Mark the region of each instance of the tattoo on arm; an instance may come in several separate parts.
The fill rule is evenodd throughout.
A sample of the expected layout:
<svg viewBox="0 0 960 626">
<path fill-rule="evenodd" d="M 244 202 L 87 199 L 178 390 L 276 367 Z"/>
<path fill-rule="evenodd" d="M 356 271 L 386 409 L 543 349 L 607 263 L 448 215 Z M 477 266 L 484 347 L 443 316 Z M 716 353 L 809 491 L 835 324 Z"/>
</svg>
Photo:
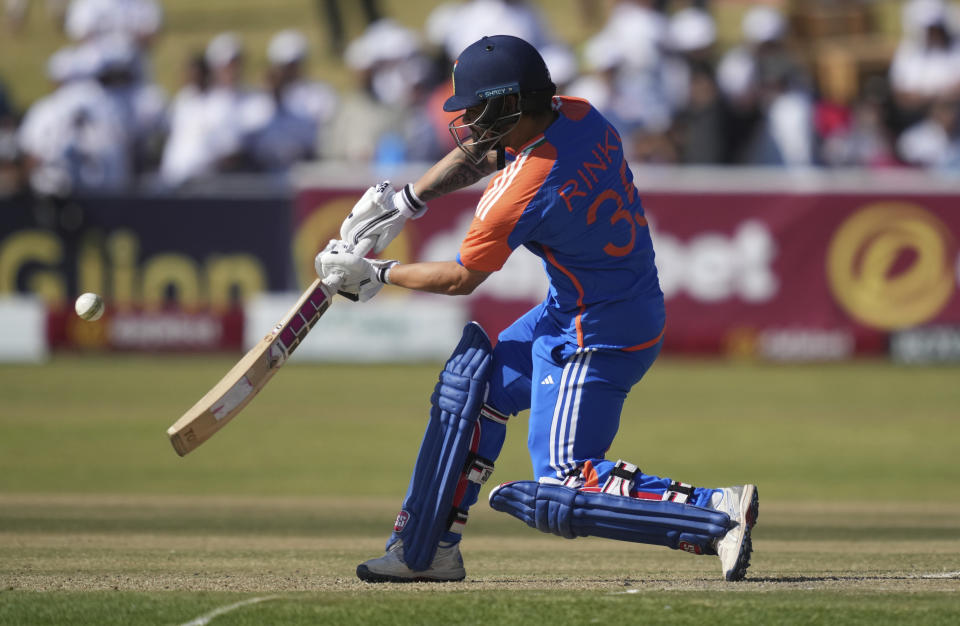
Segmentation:
<svg viewBox="0 0 960 626">
<path fill-rule="evenodd" d="M 415 190 L 419 198 L 426 202 L 451 192 L 468 187 L 496 170 L 495 162 L 487 158 L 479 164 L 474 164 L 459 148 L 455 149 L 442 159 L 417 181 L 415 185 Z"/>
</svg>

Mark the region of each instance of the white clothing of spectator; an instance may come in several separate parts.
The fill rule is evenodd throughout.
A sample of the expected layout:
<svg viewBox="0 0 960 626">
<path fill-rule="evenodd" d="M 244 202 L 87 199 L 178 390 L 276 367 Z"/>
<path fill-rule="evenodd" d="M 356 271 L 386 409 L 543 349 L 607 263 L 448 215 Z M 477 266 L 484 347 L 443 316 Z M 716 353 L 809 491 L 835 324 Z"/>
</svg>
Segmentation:
<svg viewBox="0 0 960 626">
<path fill-rule="evenodd" d="M 160 171 L 161 178 L 166 184 L 176 187 L 195 177 L 199 177 L 212 172 L 216 157 L 211 151 L 205 140 L 209 123 L 207 118 L 206 93 L 199 85 L 187 85 L 180 89 L 175 96 L 171 105 L 169 115 L 169 132 L 162 156 Z"/>
<path fill-rule="evenodd" d="M 789 167 L 809 166 L 814 164 L 815 153 L 814 132 L 814 111 L 813 102 L 809 94 L 798 90 L 789 90 L 774 97 L 767 111 L 768 131 L 779 152 L 782 165 Z"/>
<path fill-rule="evenodd" d="M 951 160 L 951 156 L 955 156 L 958 148 L 956 141 L 950 137 L 942 126 L 930 120 L 924 120 L 912 126 L 902 133 L 897 142 L 898 151 L 903 159 L 909 164 L 924 167 L 938 167 Z"/>
<path fill-rule="evenodd" d="M 123 190 L 131 181 L 130 139 L 122 122 L 123 115 L 104 87 L 96 80 L 77 80 L 64 85 L 49 95 L 37 101 L 30 107 L 18 132 L 18 142 L 27 159 L 31 186 L 40 193 L 62 195 L 78 192 Z"/>
<path fill-rule="evenodd" d="M 76 41 L 84 41 L 110 33 L 121 33 L 132 37 L 142 44 L 157 34 L 163 24 L 163 12 L 160 3 L 155 0 L 72 0 L 67 10 L 64 25 L 67 36 Z"/>
<path fill-rule="evenodd" d="M 427 19 L 425 30 L 428 42 L 443 49 L 450 60 L 456 59 L 462 50 L 484 36 L 497 35 L 513 35 L 525 40 L 540 50 L 553 40 L 537 8 L 527 0 L 471 0 L 461 4 L 442 4 L 431 12 Z"/>
<path fill-rule="evenodd" d="M 599 82 L 574 84 L 575 89 L 581 92 L 586 86 L 603 91 L 605 81 L 610 91 L 606 104 L 595 105 L 613 118 L 614 123 L 622 133 L 635 129 L 657 133 L 665 131 L 670 125 L 673 113 L 666 90 L 663 42 L 667 23 L 664 17 L 650 6 L 650 2 L 620 0 L 613 8 L 607 23 L 599 33 L 587 41 L 585 47 L 588 67 L 602 65 L 605 76 Z"/>
<path fill-rule="evenodd" d="M 222 33 L 214 38 L 207 47 L 204 57 L 213 77 L 209 89 L 199 89 L 195 86 L 187 86 L 178 93 L 174 100 L 170 118 L 170 133 L 163 154 L 160 167 L 161 178 L 165 184 L 176 187 L 193 180 L 206 177 L 220 171 L 237 167 L 244 157 L 248 139 L 268 122 L 271 110 L 270 97 L 263 92 L 249 89 L 242 85 L 242 45 L 233 33 Z"/>
<path fill-rule="evenodd" d="M 914 108 L 927 105 L 935 98 L 960 90 L 960 40 L 947 6 L 936 0 L 915 0 L 904 6 L 904 35 L 894 55 L 889 72 L 890 84 L 901 105 L 906 108 Z"/>
<path fill-rule="evenodd" d="M 302 76 L 303 66 L 307 59 L 309 52 L 307 41 L 303 34 L 295 30 L 283 30 L 272 38 L 267 51 L 267 58 L 272 68 L 283 69 L 288 75 L 283 84 L 283 104 L 292 112 L 315 119 L 318 124 L 328 124 L 336 112 L 338 99 L 336 90 L 323 81 L 308 80 Z"/>
<path fill-rule="evenodd" d="M 631 70 L 655 71 L 661 65 L 663 48 L 669 24 L 663 14 L 652 8 L 652 3 L 639 0 L 619 0 L 613 7 L 606 25 L 596 37 L 608 38 L 622 50 L 626 67 Z"/>
<path fill-rule="evenodd" d="M 420 40 L 417 33 L 389 19 L 382 19 L 370 25 L 362 35 L 350 43 L 345 52 L 345 60 L 348 66 L 360 75 L 371 93 L 379 103 L 394 106 L 405 107 L 411 103 L 415 95 L 415 88 L 426 80 L 428 69 Z"/>
<path fill-rule="evenodd" d="M 905 130 L 897 140 L 897 149 L 902 159 L 910 165 L 931 168 L 955 167 L 960 161 L 960 137 L 958 132 L 960 124 L 960 102 L 954 99 L 942 99 L 935 102 L 926 118 Z"/>
<path fill-rule="evenodd" d="M 419 34 L 388 19 L 381 19 L 369 26 L 363 34 L 348 45 L 345 54 L 345 62 L 354 72 L 359 88 L 343 95 L 343 101 L 322 150 L 325 157 L 353 161 L 389 161 L 393 163 L 407 159 L 405 129 L 413 116 L 426 113 L 422 104 L 430 79 L 430 64 L 423 52 Z"/>
<path fill-rule="evenodd" d="M 132 142 L 133 155 L 138 166 L 145 157 L 150 143 L 166 130 L 167 101 L 165 92 L 157 84 L 137 79 L 138 50 L 135 43 L 127 34 L 113 33 L 96 39 L 83 46 L 91 49 L 98 59 L 96 63 L 101 81 L 123 116 L 122 122 Z"/>
<path fill-rule="evenodd" d="M 618 69 L 624 62 L 623 53 L 614 41 L 604 38 L 594 37 L 584 46 L 583 59 L 585 72 L 572 82 L 567 91 L 567 95 L 585 99 L 609 118 L 613 116 L 616 76 Z"/>
<path fill-rule="evenodd" d="M 943 0 L 907 0 L 903 5 L 901 11 L 902 37 L 905 40 L 923 41 L 927 35 L 927 29 L 932 24 L 944 22 L 950 31 L 956 31 L 960 20 L 960 14 L 954 4 L 949 4 Z"/>
<path fill-rule="evenodd" d="M 53 84 L 57 86 L 76 80 L 84 80 L 93 78 L 96 73 L 100 55 L 96 46 L 88 44 L 82 44 L 75 46 L 65 46 L 54 52 L 47 61 L 46 68 L 47 77 Z"/>
<path fill-rule="evenodd" d="M 741 24 L 744 43 L 729 50 L 722 58 L 717 69 L 717 80 L 721 90 L 728 99 L 735 101 L 751 98 L 757 86 L 757 50 L 760 46 L 772 44 L 781 40 L 785 36 L 787 24 L 783 14 L 773 7 L 761 5 L 752 8 L 745 14 Z"/>
</svg>

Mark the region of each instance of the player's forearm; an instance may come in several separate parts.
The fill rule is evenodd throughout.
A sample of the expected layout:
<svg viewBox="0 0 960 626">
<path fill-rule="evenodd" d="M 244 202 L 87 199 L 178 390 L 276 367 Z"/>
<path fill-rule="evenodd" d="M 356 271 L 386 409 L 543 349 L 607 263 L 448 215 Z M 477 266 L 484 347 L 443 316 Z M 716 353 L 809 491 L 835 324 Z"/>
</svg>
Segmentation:
<svg viewBox="0 0 960 626">
<path fill-rule="evenodd" d="M 407 264 L 398 264 L 391 269 L 388 275 L 389 283 L 409 289 L 447 295 L 465 295 L 470 293 L 490 274 L 485 272 L 479 272 L 468 270 L 458 263 L 451 262 L 426 262 Z"/>
<path fill-rule="evenodd" d="M 427 202 L 442 195 L 468 187 L 484 178 L 496 169 L 495 161 L 488 157 L 479 164 L 474 164 L 460 148 L 454 148 L 451 152 L 429 169 L 419 180 L 414 183 L 414 192 L 422 201 Z"/>
</svg>

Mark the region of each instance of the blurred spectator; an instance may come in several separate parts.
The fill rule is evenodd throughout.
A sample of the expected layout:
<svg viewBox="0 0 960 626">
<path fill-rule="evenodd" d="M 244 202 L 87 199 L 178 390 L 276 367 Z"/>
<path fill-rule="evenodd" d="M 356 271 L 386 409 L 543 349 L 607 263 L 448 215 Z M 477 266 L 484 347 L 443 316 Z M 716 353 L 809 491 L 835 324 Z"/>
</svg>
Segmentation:
<svg viewBox="0 0 960 626">
<path fill-rule="evenodd" d="M 94 44 L 83 44 L 63 47 L 54 52 L 47 61 L 46 69 L 48 78 L 56 87 L 72 81 L 90 79 L 94 77 L 100 57 L 99 49 Z"/>
<path fill-rule="evenodd" d="M 813 98 L 807 89 L 795 82 L 797 68 L 790 60 L 780 57 L 761 64 L 759 80 L 761 117 L 761 123 L 749 147 L 747 162 L 759 165 L 775 165 L 791 167 L 813 165 L 816 157 Z"/>
<path fill-rule="evenodd" d="M 665 79 L 667 94 L 673 108 L 682 109 L 687 106 L 690 95 L 692 69 L 694 65 L 702 67 L 712 67 L 714 63 L 714 46 L 716 42 L 716 26 L 713 18 L 708 12 L 694 8 L 687 8 L 679 11 L 670 18 L 665 43 L 667 55 L 665 62 Z"/>
<path fill-rule="evenodd" d="M 336 112 L 338 96 L 328 84 L 303 79 L 303 66 L 308 55 L 307 39 L 298 31 L 286 30 L 275 35 L 268 46 L 267 55 L 270 64 L 267 79 L 271 95 L 269 120 L 251 136 L 249 149 L 256 165 L 262 169 L 275 172 L 285 170 L 296 161 L 306 160 L 314 157 Z"/>
<path fill-rule="evenodd" d="M 423 53 L 417 33 L 385 18 L 370 26 L 363 34 L 348 45 L 345 55 L 346 64 L 354 71 L 358 87 L 343 96 L 342 105 L 323 149 L 324 157 L 352 161 L 369 161 L 388 166 L 407 160 L 418 160 L 422 154 L 435 154 L 443 138 L 430 133 L 417 135 L 419 131 L 432 128 L 424 103 L 430 95 L 431 65 Z"/>
<path fill-rule="evenodd" d="M 586 99 L 617 127 L 622 126 L 616 116 L 616 91 L 617 73 L 624 60 L 623 51 L 612 41 L 599 37 L 594 37 L 586 43 L 583 54 L 584 72 L 571 82 L 565 95 Z"/>
<path fill-rule="evenodd" d="M 849 109 L 840 106 L 822 102 L 818 105 L 816 126 L 822 141 L 821 148 L 822 162 L 828 166 L 851 167 L 879 167 L 896 165 L 897 161 L 894 152 L 892 135 L 884 122 L 884 110 L 886 98 L 886 83 L 881 77 L 875 77 L 864 85 L 863 92 Z"/>
<path fill-rule="evenodd" d="M 903 6 L 903 37 L 895 53 L 889 72 L 890 82 L 897 111 L 896 124 L 899 130 L 923 117 L 928 107 L 937 99 L 960 92 L 960 42 L 956 35 L 956 24 L 947 6 L 940 0 L 912 0 Z"/>
<path fill-rule="evenodd" d="M 108 91 L 109 69 L 100 57 L 92 68 L 95 78 L 71 80 L 59 86 L 49 95 L 36 101 L 28 110 L 18 132 L 18 142 L 25 159 L 25 165 L 32 188 L 40 194 L 61 196 L 86 191 L 120 191 L 132 183 L 130 137 L 123 123 L 124 114 Z"/>
<path fill-rule="evenodd" d="M 183 85 L 174 97 L 169 114 L 169 133 L 163 153 L 160 168 L 161 177 L 167 184 L 175 186 L 181 184 L 193 176 L 212 169 L 211 164 L 213 157 L 207 154 L 207 148 L 204 144 L 207 123 L 205 105 L 211 82 L 209 67 L 203 54 L 199 52 L 190 58 L 184 70 Z"/>
<path fill-rule="evenodd" d="M 652 0 L 619 0 L 614 6 L 605 27 L 587 42 L 585 47 L 588 67 L 595 68 L 592 84 L 579 81 L 572 86 L 574 93 L 589 96 L 583 91 L 584 87 L 596 89 L 598 98 L 596 106 L 607 115 L 620 131 L 628 159 L 668 163 L 676 159 L 675 150 L 666 150 L 671 144 L 666 134 L 670 126 L 674 112 L 669 99 L 665 77 L 666 67 L 663 47 L 667 23 L 663 15 L 654 9 Z"/>
<path fill-rule="evenodd" d="M 786 19 L 776 8 L 761 5 L 751 8 L 744 16 L 741 25 L 744 42 L 728 51 L 721 60 L 718 69 L 718 78 L 720 86 L 725 96 L 735 103 L 744 103 L 743 107 L 752 105 L 756 97 L 759 77 L 759 65 L 764 57 L 782 54 L 782 41 L 786 33 Z"/>
<path fill-rule="evenodd" d="M 658 63 L 665 40 L 668 24 L 666 18 L 654 8 L 654 0 L 618 0 L 613 7 L 606 24 L 599 35 L 608 38 L 623 52 L 626 68 L 645 70 Z"/>
<path fill-rule="evenodd" d="M 90 42 L 110 35 L 125 37 L 134 42 L 135 57 L 131 66 L 134 80 L 145 80 L 151 73 L 149 66 L 148 51 L 162 27 L 163 17 L 162 7 L 157 0 L 71 0 L 66 12 L 64 28 L 70 38 L 79 42 Z"/>
<path fill-rule="evenodd" d="M 85 41 L 108 34 L 121 34 L 133 38 L 141 46 L 147 46 L 158 33 L 162 25 L 163 17 L 162 6 L 155 0 L 71 0 L 66 13 L 65 29 L 68 36 L 75 41 Z"/>
<path fill-rule="evenodd" d="M 200 179 L 215 173 L 247 170 L 251 168 L 246 151 L 248 138 L 268 121 L 272 107 L 270 97 L 265 93 L 248 88 L 243 81 L 244 59 L 242 45 L 237 36 L 231 33 L 221 33 L 210 42 L 204 54 L 204 61 L 210 72 L 209 85 L 205 89 L 194 80 L 203 73 L 192 67 L 191 79 L 176 97 L 170 120 L 170 133 L 162 158 L 160 172 L 162 180 L 168 185 L 179 186 L 189 181 Z"/>
<path fill-rule="evenodd" d="M 666 61 L 666 83 L 669 98 L 676 114 L 671 134 L 678 147 L 680 162 L 699 164 L 721 163 L 727 154 L 726 135 L 728 112 L 716 81 L 713 63 L 713 49 L 716 39 L 716 28 L 712 16 L 704 10 L 690 7 L 675 13 L 670 21 L 667 42 L 669 54 Z"/>
<path fill-rule="evenodd" d="M 687 0 L 686 4 L 688 4 L 690 8 L 706 11 L 710 0 Z M 656 0 L 653 5 L 655 9 L 661 12 L 667 12 L 672 3 L 671 0 Z"/>
<path fill-rule="evenodd" d="M 23 185 L 21 166 L 20 150 L 17 144 L 17 115 L 7 94 L 5 84 L 0 79 L 0 197 L 13 194 L 19 191 Z"/>
<path fill-rule="evenodd" d="M 908 164 L 931 168 L 955 168 L 960 165 L 960 100 L 955 96 L 944 96 L 934 101 L 926 118 L 908 128 L 898 139 L 897 148 L 902 159 Z"/>
<path fill-rule="evenodd" d="M 316 0 L 316 6 L 318 14 L 328 29 L 331 54 L 339 55 L 343 53 L 345 41 L 345 22 L 341 4 L 341 0 Z M 365 22 L 367 26 L 381 19 L 382 15 L 379 9 L 377 0 L 362 0 L 358 2 L 351 0 L 346 3 L 348 7 L 359 5 L 363 11 Z"/>
<path fill-rule="evenodd" d="M 159 161 L 161 140 L 166 131 L 166 95 L 160 87 L 145 80 L 138 80 L 138 53 L 134 42 L 126 35 L 118 33 L 103 36 L 85 46 L 95 48 L 94 54 L 99 55 L 100 80 L 122 115 L 121 121 L 129 138 L 133 172 L 137 173 L 155 168 Z"/>
<path fill-rule="evenodd" d="M 718 84 L 729 105 L 728 143 L 729 151 L 727 161 L 771 165 L 811 165 L 815 159 L 813 116 L 813 102 L 804 72 L 786 44 L 787 21 L 777 9 L 763 4 L 750 9 L 744 16 L 742 23 L 744 43 L 728 51 L 721 60 L 717 70 Z"/>
<path fill-rule="evenodd" d="M 578 62 L 576 56 L 569 47 L 561 43 L 550 43 L 539 49 L 553 81 L 557 87 L 557 94 L 567 94 L 567 90 L 570 84 L 579 74 Z"/>
<path fill-rule="evenodd" d="M 524 39 L 540 50 L 553 41 L 537 8 L 527 0 L 468 0 L 467 2 L 442 4 L 432 11 L 428 17 L 425 28 L 427 40 L 430 44 L 443 49 L 447 57 L 447 67 L 457 58 L 462 50 L 484 36 L 500 34 L 513 35 Z"/>
</svg>

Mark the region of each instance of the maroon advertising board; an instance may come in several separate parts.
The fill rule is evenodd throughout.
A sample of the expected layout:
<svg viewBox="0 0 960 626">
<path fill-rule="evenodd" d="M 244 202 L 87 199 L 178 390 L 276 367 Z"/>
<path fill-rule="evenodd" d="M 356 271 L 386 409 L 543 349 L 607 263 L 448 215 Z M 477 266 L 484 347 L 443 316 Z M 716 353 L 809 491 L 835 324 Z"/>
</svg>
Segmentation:
<svg viewBox="0 0 960 626">
<path fill-rule="evenodd" d="M 858 354 L 885 354 L 892 332 L 907 329 L 960 326 L 960 299 L 958 291 L 960 216 L 958 197 L 949 194 L 892 196 L 863 193 L 695 193 L 661 192 L 642 194 L 667 304 L 666 352 L 719 353 L 784 360 L 839 359 Z M 400 238 L 380 256 L 406 261 L 435 260 L 439 249 L 452 259 L 481 192 L 473 190 L 434 200 L 426 216 L 409 224 Z M 313 253 L 336 234 L 341 220 L 361 191 L 352 189 L 305 189 L 297 196 L 294 216 L 295 262 L 301 284 L 311 276 Z M 543 299 L 544 291 L 535 289 L 525 293 L 483 294 L 470 297 L 470 317 L 481 322 L 493 336 L 523 311 Z"/>
</svg>

